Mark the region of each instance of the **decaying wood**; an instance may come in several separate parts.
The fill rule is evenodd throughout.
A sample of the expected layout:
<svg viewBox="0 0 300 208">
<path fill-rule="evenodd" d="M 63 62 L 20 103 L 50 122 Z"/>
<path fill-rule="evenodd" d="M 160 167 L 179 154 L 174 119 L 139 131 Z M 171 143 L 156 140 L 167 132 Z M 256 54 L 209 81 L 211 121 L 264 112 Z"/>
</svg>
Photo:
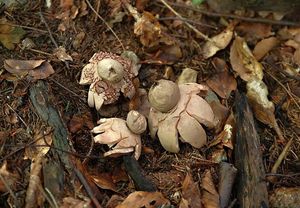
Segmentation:
<svg viewBox="0 0 300 208">
<path fill-rule="evenodd" d="M 101 206 L 94 196 L 95 193 L 91 193 L 89 186 L 94 184 L 88 184 L 83 174 L 79 172 L 73 160 L 76 159 L 71 158 L 69 153 L 73 151 L 72 150 L 68 142 L 68 133 L 66 127 L 65 127 L 57 109 L 54 107 L 53 100 L 54 100 L 53 96 L 50 92 L 47 85 L 43 81 L 39 81 L 30 88 L 30 99 L 39 117 L 51 127 L 53 128 L 53 143 L 54 149 L 51 150 L 53 157 L 62 162 L 64 168 L 69 174 L 71 177 L 75 173 L 79 180 L 83 183 L 85 188 L 88 189 L 87 191 L 95 206 L 95 207 L 100 208 Z M 63 175 L 63 169 L 57 169 L 61 173 L 56 173 Z M 62 190 L 63 190 L 63 187 L 58 187 Z"/>
<path fill-rule="evenodd" d="M 208 0 L 208 4 L 217 11 L 226 11 L 239 9 L 243 8 L 255 10 L 260 11 L 276 11 L 289 12 L 300 8 L 300 1 L 298 0 Z"/>
<path fill-rule="evenodd" d="M 146 191 L 151 192 L 156 191 L 156 189 L 155 185 L 142 174 L 142 171 L 137 161 L 132 156 L 126 155 L 127 156 L 123 156 L 124 165 L 127 172 L 134 182 L 136 189 L 140 191 Z"/>
<path fill-rule="evenodd" d="M 235 114 L 237 131 L 236 135 L 235 148 L 235 165 L 238 170 L 237 177 L 237 183 L 236 188 L 239 207 L 244 208 L 256 208 L 267 207 L 269 206 L 267 188 L 265 180 L 265 173 L 260 150 L 260 144 L 259 137 L 256 130 L 252 112 L 248 104 L 246 96 L 242 94 L 237 93 L 235 103 Z"/>
<path fill-rule="evenodd" d="M 232 164 L 224 162 L 222 162 L 220 163 L 219 174 L 219 181 L 218 190 L 220 198 L 220 208 L 224 208 L 228 206 L 230 198 L 233 185 L 234 184 L 237 172 L 237 170 Z"/>
<path fill-rule="evenodd" d="M 60 160 L 63 162 L 64 166 L 68 171 L 70 173 L 72 173 L 72 164 L 70 160 L 69 155 L 65 152 L 70 152 L 71 149 L 69 145 L 67 140 L 68 134 L 66 129 L 57 110 L 52 106 L 54 106 L 51 101 L 51 95 L 49 92 L 49 90 L 43 81 L 39 81 L 30 88 L 30 98 L 33 105 L 37 113 L 41 119 L 53 128 L 54 133 L 53 144 L 55 148 L 62 151 L 55 151 L 58 155 Z"/>
</svg>

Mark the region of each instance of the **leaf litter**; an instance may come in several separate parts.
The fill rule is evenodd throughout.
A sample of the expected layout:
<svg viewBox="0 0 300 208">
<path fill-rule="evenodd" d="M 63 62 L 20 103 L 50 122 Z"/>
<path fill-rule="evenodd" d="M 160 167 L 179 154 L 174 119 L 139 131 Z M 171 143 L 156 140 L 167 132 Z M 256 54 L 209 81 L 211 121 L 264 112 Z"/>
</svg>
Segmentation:
<svg viewBox="0 0 300 208">
<path fill-rule="evenodd" d="M 99 1 L 63 0 L 57 9 L 52 2 L 47 10 L 43 6 L 42 13 L 48 25 L 40 24 L 43 20 L 27 17 L 28 9 L 39 17 L 39 9 L 30 5 L 17 12 L 6 11 L 0 25 L 1 56 L 2 69 L 0 69 L 0 103 L 3 108 L 0 112 L 0 153 L 1 169 L 0 192 L 8 193 L 7 204 L 23 207 L 43 206 L 48 203 L 52 206 L 67 207 L 98 206 L 95 199 L 104 207 L 220 207 L 220 199 L 227 198 L 224 206 L 235 202 L 230 188 L 220 191 L 215 186 L 220 183 L 219 165 L 225 161 L 230 164 L 235 160 L 233 153 L 235 146 L 235 124 L 232 113 L 233 99 L 237 89 L 246 93 L 257 121 L 257 126 L 261 139 L 261 147 L 265 160 L 265 170 L 277 180 L 269 180 L 274 185 L 269 187 L 270 197 L 280 193 L 283 199 L 288 193 L 297 196 L 297 189 L 284 193 L 273 188 L 299 186 L 299 176 L 293 174 L 299 167 L 299 103 L 299 28 L 262 23 L 232 20 L 226 17 L 221 19 L 186 9 L 194 6 L 184 1 L 177 2 L 183 7 L 162 0 L 155 3 L 148 1 L 136 1 L 136 5 L 128 1 L 111 1 L 107 4 L 103 4 Z M 190 119 L 200 112 L 191 111 L 191 106 L 197 109 L 200 101 L 189 103 L 192 98 L 188 99 L 189 106 L 177 116 L 181 118 L 178 123 L 172 111 L 165 114 L 173 114 L 180 152 L 176 154 L 165 151 L 156 135 L 151 140 L 149 129 L 139 135 L 140 139 L 137 143 L 126 142 L 138 135 L 125 134 L 129 128 L 125 121 L 127 113 L 131 110 L 136 110 L 148 118 L 150 106 L 148 99 L 149 90 L 153 83 L 161 79 L 178 80 L 179 84 L 190 83 L 205 85 L 206 90 L 195 95 L 210 107 L 218 123 L 214 128 L 203 126 L 203 132 L 206 136 L 205 145 L 195 146 L 184 144 L 191 137 L 195 139 L 191 129 L 197 129 L 200 124 Z M 141 67 L 131 83 L 132 96 L 119 93 L 111 103 L 106 103 L 98 112 L 88 105 L 89 87 L 79 85 L 81 71 L 93 55 L 102 51 L 119 56 L 123 53 L 122 45 L 128 50 L 133 51 L 140 60 L 131 62 Z M 33 106 L 28 98 L 28 89 L 41 81 L 48 84 L 48 95 L 68 128 L 68 141 L 72 146 L 71 152 L 63 152 L 82 166 L 81 172 L 86 176 L 88 185 L 71 174 L 61 171 L 57 180 L 64 188 L 64 192 L 56 191 L 49 194 L 41 180 L 50 177 L 43 171 L 46 160 L 62 165 L 55 152 L 63 151 L 49 146 L 53 132 L 40 122 Z M 125 163 L 126 157 L 134 152 L 137 144 L 136 153 L 141 175 L 154 183 L 157 192 L 139 191 L 134 177 L 130 173 Z M 123 127 L 115 130 L 112 125 L 96 126 L 99 119 L 120 119 Z M 292 17 L 270 13 L 263 14 L 251 11 L 251 17 L 278 18 L 288 19 Z M 94 141 L 98 135 L 93 135 L 91 131 L 95 126 L 106 139 L 101 144 Z M 114 158 L 104 157 L 106 152 L 118 149 Z M 212 26 L 205 28 L 194 24 L 193 20 Z M 54 47 L 49 37 L 50 32 L 58 45 Z M 39 138 L 42 134 L 44 139 L 31 143 L 30 138 Z M 169 127 L 168 125 L 162 125 L 159 136 Z M 211 9 L 205 2 L 196 7 Z M 107 21 L 112 30 L 106 27 L 102 20 Z M 273 127 L 279 136 L 273 134 Z M 111 143 L 111 136 L 117 139 Z M 94 96 L 94 106 L 98 98 Z M 14 110 L 8 110 L 8 105 Z"/>
</svg>

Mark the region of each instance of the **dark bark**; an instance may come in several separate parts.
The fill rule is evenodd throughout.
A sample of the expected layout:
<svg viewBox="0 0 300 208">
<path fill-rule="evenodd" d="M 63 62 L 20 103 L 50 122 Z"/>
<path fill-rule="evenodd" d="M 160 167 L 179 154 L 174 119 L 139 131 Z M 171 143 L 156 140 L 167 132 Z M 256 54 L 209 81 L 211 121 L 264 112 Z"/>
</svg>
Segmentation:
<svg viewBox="0 0 300 208">
<path fill-rule="evenodd" d="M 234 184 L 237 172 L 237 170 L 232 164 L 224 162 L 222 162 L 220 163 L 219 174 L 219 181 L 218 190 L 220 198 L 220 208 L 224 208 L 228 206 L 230 198 L 233 185 Z"/>
<path fill-rule="evenodd" d="M 53 140 L 53 146 L 59 151 L 55 151 L 61 161 L 63 162 L 64 166 L 70 174 L 72 171 L 72 164 L 70 160 L 68 152 L 70 152 L 71 149 L 68 143 L 68 134 L 66 129 L 57 110 L 53 107 L 54 105 L 52 102 L 53 98 L 49 92 L 50 91 L 44 83 L 43 81 L 39 81 L 30 88 L 30 98 L 33 105 L 39 117 L 50 126 L 53 128 L 54 135 Z"/>
<path fill-rule="evenodd" d="M 279 11 L 288 12 L 295 11 L 300 8 L 300 0 L 208 0 L 208 4 L 215 10 L 219 12 L 221 12 L 239 9 L 244 8 L 259 11 Z"/>
<path fill-rule="evenodd" d="M 94 204 L 96 208 L 101 208 L 101 206 L 95 197 L 101 198 L 101 195 L 99 191 L 96 187 L 94 183 L 88 180 L 88 175 L 83 175 L 86 173 L 81 170 L 80 164 L 74 162 L 78 161 L 69 154 L 73 151 L 68 141 L 68 132 L 61 118 L 58 110 L 54 107 L 55 105 L 53 101 L 55 99 L 48 86 L 44 81 L 39 81 L 30 88 L 30 99 L 39 117 L 46 123 L 53 128 L 53 147 L 54 147 L 51 151 L 53 156 L 52 160 L 56 162 L 57 167 L 52 166 L 54 175 L 46 174 L 46 178 L 50 179 L 52 184 L 47 183 L 46 185 L 55 193 L 59 190 L 64 190 L 62 179 L 64 175 L 64 169 L 66 170 L 71 178 L 76 175 L 77 177 L 83 185 Z M 49 172 L 49 166 L 44 166 L 44 172 L 48 168 Z M 62 164 L 58 164 L 60 160 Z M 54 196 L 58 197 L 58 193 Z"/>
<path fill-rule="evenodd" d="M 235 145 L 235 166 L 238 170 L 237 177 L 237 182 L 236 186 L 238 202 L 239 202 L 239 207 L 244 208 L 263 208 L 269 206 L 268 199 L 268 195 L 267 188 L 265 180 L 265 172 L 263 164 L 262 157 L 260 150 L 260 144 L 259 137 L 256 130 L 252 112 L 248 104 L 246 96 L 243 94 L 241 95 L 237 93 L 235 102 L 235 106 L 236 128 L 237 129 Z"/>
<path fill-rule="evenodd" d="M 142 174 L 142 170 L 139 165 L 137 161 L 132 156 L 128 155 L 124 156 L 123 157 L 124 164 L 127 172 L 134 182 L 136 189 L 141 191 L 145 191 L 152 192 L 156 191 L 156 188 L 153 182 L 148 179 Z"/>
</svg>

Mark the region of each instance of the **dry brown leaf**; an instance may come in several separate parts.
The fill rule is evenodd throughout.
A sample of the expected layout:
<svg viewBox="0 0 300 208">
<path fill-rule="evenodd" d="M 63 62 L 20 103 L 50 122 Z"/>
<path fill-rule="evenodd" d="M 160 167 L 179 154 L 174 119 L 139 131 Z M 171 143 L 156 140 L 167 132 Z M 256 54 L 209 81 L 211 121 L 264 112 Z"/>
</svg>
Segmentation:
<svg viewBox="0 0 300 208">
<path fill-rule="evenodd" d="M 259 61 L 261 59 L 271 50 L 276 46 L 279 44 L 279 40 L 275 37 L 270 37 L 265 39 L 264 39 L 257 43 L 253 51 L 253 54 L 255 58 Z"/>
<path fill-rule="evenodd" d="M 197 183 L 194 182 L 191 175 L 188 173 L 185 178 L 182 185 L 182 199 L 180 203 L 180 207 L 183 207 L 200 208 L 202 207 L 201 200 L 201 196 L 199 188 Z M 186 206 L 187 205 L 189 206 Z"/>
<path fill-rule="evenodd" d="M 145 11 L 144 10 L 147 5 L 149 1 L 150 0 L 137 0 L 136 3 L 136 7 L 139 12 Z"/>
<path fill-rule="evenodd" d="M 108 201 L 106 205 L 106 208 L 115 208 L 119 205 L 124 201 L 124 198 L 122 196 L 118 195 L 112 195 L 110 199 Z"/>
<path fill-rule="evenodd" d="M 295 63 L 299 65 L 300 65 L 300 45 L 295 51 L 293 57 Z"/>
<path fill-rule="evenodd" d="M 256 118 L 260 121 L 273 127 L 275 126 L 276 121 L 274 113 L 275 108 L 273 103 L 272 102 L 268 100 L 268 91 L 267 87 L 263 81 L 259 80 L 254 80 L 247 83 L 247 96 L 249 100 L 249 102 L 254 112 Z"/>
<path fill-rule="evenodd" d="M 224 63 L 225 64 L 222 71 L 216 73 L 206 81 L 207 85 L 216 93 L 222 98 L 226 99 L 230 96 L 231 92 L 236 90 L 237 84 L 237 83 L 234 77 L 230 73 L 226 64 L 225 61 L 222 60 Z M 216 60 L 215 58 L 214 61 Z"/>
<path fill-rule="evenodd" d="M 64 9 L 68 9 L 72 6 L 73 6 L 74 3 L 73 0 L 60 0 L 60 7 Z"/>
<path fill-rule="evenodd" d="M 242 79 L 247 82 L 250 80 L 257 79 L 262 80 L 263 76 L 263 71 L 262 66 L 255 58 L 251 52 L 244 39 L 240 37 L 236 37 L 231 47 L 230 52 L 230 60 L 233 70 L 237 72 Z"/>
<path fill-rule="evenodd" d="M 25 148 L 25 156 L 26 160 L 28 158 L 32 160 L 33 160 L 38 157 L 42 157 L 42 156 L 46 155 L 50 148 L 51 143 L 52 145 L 53 135 L 51 127 L 47 127 L 47 128 L 40 129 L 36 129 L 34 133 L 34 137 L 35 145 Z"/>
<path fill-rule="evenodd" d="M 174 43 L 173 39 L 165 33 L 162 31 L 162 27 L 158 21 L 157 18 L 152 15 L 152 13 L 144 11 L 142 15 L 139 19 L 137 19 L 135 24 L 134 25 L 134 33 L 138 36 L 140 37 L 140 41 L 143 45 L 147 47 L 151 47 L 159 45 L 159 43 L 163 43 L 167 45 L 173 45 Z"/>
<path fill-rule="evenodd" d="M 96 185 L 102 189 L 106 189 L 111 190 L 115 192 L 117 191 L 117 188 L 113 181 L 111 174 L 107 173 L 99 173 L 99 174 L 91 176 L 91 177 Z"/>
<path fill-rule="evenodd" d="M 219 200 L 219 195 L 217 191 L 213 182 L 212 176 L 210 170 L 206 170 L 204 176 L 202 180 L 201 186 L 203 190 L 202 191 L 202 202 L 205 208 L 216 208 L 220 207 Z"/>
<path fill-rule="evenodd" d="M 236 31 L 237 31 L 242 34 L 245 39 L 250 42 L 269 37 L 269 36 L 273 35 L 272 29 L 272 25 L 270 24 L 256 23 L 242 22 L 244 23 L 240 23 L 240 25 L 236 27 Z"/>
<path fill-rule="evenodd" d="M 292 208 L 298 208 L 300 204 L 300 188 L 298 187 L 292 187 L 290 188 L 282 187 L 274 190 L 274 191 L 270 196 L 270 206 L 274 208 L 283 208 L 287 207 Z"/>
<path fill-rule="evenodd" d="M 227 154 L 224 148 L 214 148 L 209 159 L 213 162 L 218 163 L 222 162 L 223 161 L 227 161 L 228 159 Z"/>
<path fill-rule="evenodd" d="M 68 54 L 66 53 L 66 49 L 64 47 L 60 46 L 61 47 L 56 48 L 53 53 L 53 55 L 55 55 L 59 60 L 64 61 L 73 61 L 72 57 Z"/>
<path fill-rule="evenodd" d="M 22 60 L 8 59 L 4 61 L 4 68 L 9 72 L 13 74 L 19 75 L 23 75 L 26 72 L 40 66 L 44 61 L 45 60 Z"/>
<path fill-rule="evenodd" d="M 223 105 L 219 102 L 216 101 L 213 101 L 209 102 L 209 104 L 211 107 L 213 111 L 215 116 L 215 120 L 217 121 L 217 124 L 215 128 L 215 132 L 219 132 L 222 127 L 223 127 L 224 123 L 228 116 L 230 111 L 229 110 L 226 106 Z"/>
<path fill-rule="evenodd" d="M 112 175 L 112 179 L 113 183 L 117 183 L 121 181 L 124 181 L 125 182 L 129 180 L 129 178 L 126 172 L 123 167 L 117 166 L 116 166 L 113 171 Z"/>
<path fill-rule="evenodd" d="M 254 112 L 256 118 L 260 121 L 273 127 L 277 134 L 279 138 L 282 142 L 284 139 L 280 129 L 276 121 L 274 113 L 275 108 L 273 103 L 268 99 L 268 90 L 266 84 L 262 81 L 263 75 L 263 70 L 262 66 L 254 57 L 248 47 L 245 41 L 242 38 L 238 37 L 234 41 L 230 53 L 230 58 L 231 64 L 233 68 L 240 76 L 243 80 L 247 82 L 247 95 L 250 104 Z"/>
<path fill-rule="evenodd" d="M 5 160 L 0 168 L 0 173 L 3 178 L 6 181 L 0 180 L 0 192 L 6 192 L 9 190 L 6 188 L 11 188 L 9 189 L 14 190 L 16 184 L 20 177 L 17 174 L 9 172 L 7 168 L 7 161 Z"/>
<path fill-rule="evenodd" d="M 73 198 L 74 197 L 66 197 L 64 198 L 63 199 L 63 204 L 59 207 L 62 208 L 84 208 L 82 207 L 87 208 L 92 208 L 91 201 L 92 200 L 88 199 L 85 201 Z"/>
<path fill-rule="evenodd" d="M 233 24 L 230 24 L 224 31 L 217 35 L 211 38 L 212 41 L 208 41 L 204 44 L 203 49 L 202 48 L 204 58 L 206 59 L 213 56 L 214 55 L 219 51 L 227 47 L 231 40 L 233 35 L 233 31 L 234 27 Z"/>
<path fill-rule="evenodd" d="M 300 41 L 298 38 L 300 34 L 300 29 L 299 27 L 293 28 L 292 28 L 285 27 L 280 30 L 279 30 L 277 34 L 279 35 L 281 39 L 285 40 L 292 39 L 298 40 L 299 43 Z"/>
<path fill-rule="evenodd" d="M 5 121 L 12 124 L 15 124 L 19 122 L 18 115 L 14 112 L 11 113 L 5 116 Z"/>
<path fill-rule="evenodd" d="M 46 61 L 44 61 L 40 66 L 36 68 L 29 71 L 29 75 L 35 80 L 42 79 L 44 79 L 48 77 L 54 73 L 55 72 L 50 63 Z"/>
<path fill-rule="evenodd" d="M 28 73 L 34 80 L 40 79 L 44 79 L 48 77 L 52 74 L 54 73 L 54 71 L 51 65 L 47 61 L 43 60 L 22 60 L 8 59 L 4 61 L 4 68 L 9 72 L 15 76 L 22 77 L 22 76 L 26 76 Z"/>
<path fill-rule="evenodd" d="M 131 193 L 121 204 L 116 207 L 117 208 L 138 208 L 142 207 L 147 208 L 156 208 L 163 205 L 170 205 L 170 202 L 159 192 L 148 192 L 138 191 Z"/>
<path fill-rule="evenodd" d="M 177 61 L 182 57 L 182 53 L 181 49 L 178 44 L 174 43 L 173 45 L 165 45 L 161 47 L 160 48 L 154 55 L 151 59 L 153 59 L 150 61 L 153 61 L 157 62 L 161 64 L 171 64 Z M 146 60 L 149 61 L 151 60 Z"/>
<path fill-rule="evenodd" d="M 233 126 L 229 124 L 225 124 L 222 132 L 219 133 L 214 140 L 212 140 L 208 146 L 211 147 L 217 145 L 221 143 L 222 145 L 227 147 L 231 149 L 233 149 L 233 134 L 232 129 L 233 131 Z"/>
</svg>

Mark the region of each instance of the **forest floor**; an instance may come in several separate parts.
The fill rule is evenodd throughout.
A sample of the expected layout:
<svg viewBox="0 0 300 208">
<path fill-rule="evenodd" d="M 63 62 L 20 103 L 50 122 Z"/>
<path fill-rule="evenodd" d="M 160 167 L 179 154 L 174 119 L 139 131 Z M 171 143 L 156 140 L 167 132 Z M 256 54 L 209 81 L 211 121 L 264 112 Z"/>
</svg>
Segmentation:
<svg viewBox="0 0 300 208">
<path fill-rule="evenodd" d="M 259 104 L 257 96 L 249 105 L 254 109 L 260 109 L 262 113 L 254 112 L 256 127 L 260 140 L 260 152 L 266 175 L 266 185 L 270 197 L 279 188 L 296 188 L 300 186 L 300 78 L 299 74 L 300 62 L 300 16 L 294 13 L 286 14 L 279 18 L 279 14 L 271 12 L 237 11 L 227 15 L 216 13 L 205 3 L 197 6 L 188 1 L 181 0 L 168 4 L 185 19 L 173 13 L 162 1 L 147 1 L 137 0 L 135 4 L 117 0 L 110 1 L 54 0 L 48 8 L 45 1 L 28 1 L 24 5 L 0 7 L 0 100 L 0 207 L 121 207 L 169 207 L 163 204 L 171 204 L 175 207 L 199 207 L 198 200 L 205 207 L 219 207 L 219 172 L 220 162 L 223 161 L 234 165 L 237 155 L 234 154 L 236 125 L 233 110 L 236 92 L 246 93 L 249 79 L 245 77 L 254 75 L 251 67 L 260 62 L 263 75 L 263 81 L 269 94 L 264 97 L 275 107 L 269 108 Z M 153 83 L 161 79 L 167 79 L 175 82 L 185 68 L 193 69 L 197 75 L 196 82 L 210 87 L 213 99 L 222 107 L 218 128 L 206 129 L 208 141 L 204 147 L 195 148 L 186 143 L 180 143 L 180 152 L 175 154 L 165 151 L 157 138 L 152 139 L 148 130 L 142 134 L 142 153 L 138 161 L 142 175 L 156 186 L 156 196 L 143 193 L 128 200 L 128 195 L 138 190 L 128 174 L 122 158 L 103 157 L 104 152 L 108 150 L 106 145 L 93 142 L 92 130 L 100 118 L 116 117 L 125 119 L 129 110 L 138 109 L 141 104 L 138 95 L 131 100 L 122 95 L 115 103 L 103 106 L 99 112 L 87 104 L 89 86 L 79 84 L 82 70 L 96 52 L 109 52 L 119 55 L 125 50 L 133 51 L 139 58 L 141 65 L 137 79 L 136 88 L 143 88 L 148 92 Z M 69 150 L 61 150 L 53 144 L 54 128 L 40 116 L 30 96 L 31 89 L 41 82 L 48 88 L 45 95 L 62 120 L 63 126 L 67 131 L 66 141 L 71 145 Z M 71 172 L 56 152 L 63 152 L 64 157 L 68 157 L 75 168 L 75 172 Z M 237 193 L 229 191 L 229 205 L 238 207 Z M 137 23 L 138 19 L 128 10 L 128 4 L 137 9 L 139 18 L 146 18 Z M 18 63 L 17 60 L 44 60 L 44 63 L 28 62 L 28 67 Z M 232 135 L 225 138 L 225 124 L 233 126 Z M 295 189 L 292 194 L 300 195 L 300 189 Z M 80 172 L 87 180 L 79 180 Z M 248 44 L 248 49 L 238 44 Z M 42 65 L 46 68 L 36 69 Z"/>
</svg>

